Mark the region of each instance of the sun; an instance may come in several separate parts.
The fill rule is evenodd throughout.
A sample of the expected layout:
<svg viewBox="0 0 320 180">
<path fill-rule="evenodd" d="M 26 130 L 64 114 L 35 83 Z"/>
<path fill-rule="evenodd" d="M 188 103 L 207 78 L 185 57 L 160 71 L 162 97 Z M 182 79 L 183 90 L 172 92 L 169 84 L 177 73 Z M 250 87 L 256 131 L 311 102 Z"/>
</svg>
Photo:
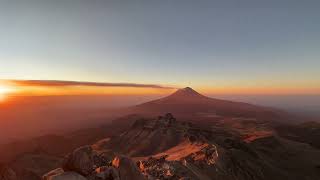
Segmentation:
<svg viewBox="0 0 320 180">
<path fill-rule="evenodd" d="M 4 101 L 8 96 L 9 93 L 13 91 L 13 89 L 11 87 L 5 86 L 0 85 L 0 101 Z"/>
</svg>

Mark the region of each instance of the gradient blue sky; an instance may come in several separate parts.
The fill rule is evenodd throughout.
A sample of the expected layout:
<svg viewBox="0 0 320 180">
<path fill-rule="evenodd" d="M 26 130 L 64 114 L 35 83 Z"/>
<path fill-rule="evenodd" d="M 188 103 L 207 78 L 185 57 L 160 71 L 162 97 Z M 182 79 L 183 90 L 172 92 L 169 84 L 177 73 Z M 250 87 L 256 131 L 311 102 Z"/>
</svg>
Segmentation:
<svg viewBox="0 0 320 180">
<path fill-rule="evenodd" d="M 160 0 L 156 1 L 150 0 L 142 1 L 126 0 L 120 1 L 70 0 L 8 1 L 0 0 L 0 79 L 46 79 L 111 82 L 146 83 L 179 86 L 190 86 L 198 88 L 233 87 L 262 87 L 271 88 L 292 87 L 320 89 L 320 1 L 284 0 L 251 0 L 218 1 Z"/>
</svg>

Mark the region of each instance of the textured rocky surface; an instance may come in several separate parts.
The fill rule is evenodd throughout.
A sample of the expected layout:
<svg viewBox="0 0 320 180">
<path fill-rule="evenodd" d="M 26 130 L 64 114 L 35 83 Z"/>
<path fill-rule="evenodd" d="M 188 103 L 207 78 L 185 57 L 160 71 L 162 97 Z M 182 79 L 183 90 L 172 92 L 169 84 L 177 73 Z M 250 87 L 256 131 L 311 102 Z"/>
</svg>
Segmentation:
<svg viewBox="0 0 320 180">
<path fill-rule="evenodd" d="M 320 150 L 307 144 L 279 137 L 275 131 L 268 131 L 269 133 L 257 134 L 261 131 L 265 132 L 270 128 L 263 123 L 237 119 L 234 123 L 228 122 L 221 124 L 217 123 L 208 127 L 198 126 L 196 124 L 177 120 L 172 114 L 168 113 L 153 119 L 138 119 L 128 131 L 113 137 L 101 139 L 94 144 L 80 147 L 74 150 L 64 157 L 57 166 L 48 166 L 41 160 L 43 156 L 38 156 L 27 154 L 17 159 L 17 162 L 33 162 L 32 167 L 24 168 L 12 162 L 13 166 L 2 165 L 0 169 L 0 180 L 117 180 L 169 179 L 178 180 L 187 179 L 202 180 L 210 179 L 223 180 L 268 180 L 297 179 L 302 180 L 319 179 L 320 175 L 319 167 L 320 157 Z M 38 170 L 41 165 L 48 169 L 43 173 L 45 169 Z"/>
</svg>

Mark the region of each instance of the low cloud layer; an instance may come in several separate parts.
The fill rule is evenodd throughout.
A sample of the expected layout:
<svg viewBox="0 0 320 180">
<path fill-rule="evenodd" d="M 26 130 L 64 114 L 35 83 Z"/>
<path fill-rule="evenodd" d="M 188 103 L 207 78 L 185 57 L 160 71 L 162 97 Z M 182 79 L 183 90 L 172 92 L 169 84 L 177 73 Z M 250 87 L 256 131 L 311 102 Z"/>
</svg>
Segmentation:
<svg viewBox="0 0 320 180">
<path fill-rule="evenodd" d="M 66 86 L 82 86 L 101 87 L 127 87 L 146 88 L 150 88 L 169 89 L 175 89 L 172 87 L 170 87 L 152 84 L 146 84 L 126 83 L 114 83 L 100 82 L 96 82 L 76 81 L 71 81 L 53 80 L 4 80 L 10 83 L 13 83 L 17 85 L 26 86 L 61 86 L 59 87 Z"/>
</svg>

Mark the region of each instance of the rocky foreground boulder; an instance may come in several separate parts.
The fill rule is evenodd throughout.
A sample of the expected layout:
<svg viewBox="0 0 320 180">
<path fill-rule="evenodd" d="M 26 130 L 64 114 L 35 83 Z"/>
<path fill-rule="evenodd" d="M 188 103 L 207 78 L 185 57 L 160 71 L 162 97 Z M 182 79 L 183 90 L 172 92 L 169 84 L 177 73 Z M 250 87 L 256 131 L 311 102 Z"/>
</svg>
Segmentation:
<svg viewBox="0 0 320 180">
<path fill-rule="evenodd" d="M 90 174 L 94 169 L 94 153 L 91 147 L 89 146 L 83 146 L 85 147 L 81 147 L 75 150 L 70 154 L 66 157 L 63 163 L 63 169 L 67 171 L 73 171 L 77 172 L 82 175 L 86 176 Z"/>
<path fill-rule="evenodd" d="M 99 154 L 93 150 L 91 146 L 85 146 L 77 149 L 67 156 L 66 157 L 61 168 L 56 169 L 49 172 L 42 177 L 43 180 L 144 180 L 145 178 L 134 161 L 128 157 L 119 155 L 113 158 L 112 162 L 105 162 L 103 158 L 99 157 Z M 104 161 L 104 166 L 99 166 L 103 163 Z"/>
</svg>

